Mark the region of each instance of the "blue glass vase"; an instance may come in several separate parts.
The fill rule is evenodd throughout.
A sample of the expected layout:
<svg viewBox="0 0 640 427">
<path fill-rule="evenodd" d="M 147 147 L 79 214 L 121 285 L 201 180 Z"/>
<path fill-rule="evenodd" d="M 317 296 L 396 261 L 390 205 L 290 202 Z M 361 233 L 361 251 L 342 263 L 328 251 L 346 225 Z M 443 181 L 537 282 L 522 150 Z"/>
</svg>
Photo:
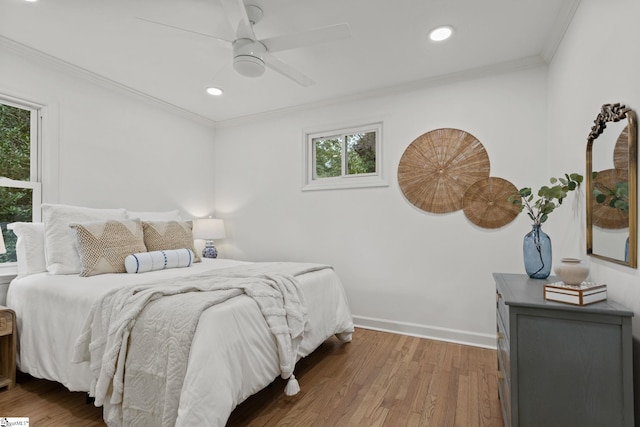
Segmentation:
<svg viewBox="0 0 640 427">
<path fill-rule="evenodd" d="M 531 231 L 524 236 L 523 247 L 523 253 L 525 270 L 529 277 L 539 279 L 546 279 L 550 274 L 551 270 L 552 250 L 550 237 L 542 231 L 541 226 L 534 224 Z"/>
</svg>

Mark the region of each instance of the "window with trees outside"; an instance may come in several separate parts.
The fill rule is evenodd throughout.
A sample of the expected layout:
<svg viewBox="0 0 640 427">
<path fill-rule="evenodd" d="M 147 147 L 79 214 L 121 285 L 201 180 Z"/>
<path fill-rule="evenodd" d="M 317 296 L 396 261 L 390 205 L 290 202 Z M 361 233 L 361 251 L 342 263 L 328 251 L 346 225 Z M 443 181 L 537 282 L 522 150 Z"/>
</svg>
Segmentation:
<svg viewBox="0 0 640 427">
<path fill-rule="evenodd" d="M 6 254 L 0 254 L 0 267 L 9 265 L 16 262 L 16 253 L 15 246 L 17 238 L 12 231 L 7 229 L 7 225 L 16 222 L 31 222 L 40 220 L 41 191 L 38 156 L 40 111 L 37 107 L 0 97 L 0 229 L 2 233 L 6 249 Z"/>
<path fill-rule="evenodd" d="M 305 133 L 305 174 L 303 186 L 303 190 L 312 190 L 382 186 L 388 185 L 384 179 L 382 172 L 382 123 L 376 123 L 357 127 L 309 133 Z"/>
</svg>

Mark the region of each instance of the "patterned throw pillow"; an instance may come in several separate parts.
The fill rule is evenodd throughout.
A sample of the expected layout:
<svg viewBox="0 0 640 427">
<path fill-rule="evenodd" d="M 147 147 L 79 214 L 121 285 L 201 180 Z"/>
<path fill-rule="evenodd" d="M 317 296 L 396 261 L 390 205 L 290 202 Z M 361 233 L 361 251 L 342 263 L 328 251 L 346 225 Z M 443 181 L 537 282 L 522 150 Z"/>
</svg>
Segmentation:
<svg viewBox="0 0 640 427">
<path fill-rule="evenodd" d="M 186 248 L 191 250 L 195 254 L 194 262 L 201 262 L 200 256 L 196 252 L 194 246 L 194 240 L 192 230 L 192 221 L 149 221 L 143 222 L 144 238 L 144 242 L 148 252 L 155 251 L 178 249 Z"/>
<path fill-rule="evenodd" d="M 118 220 L 126 219 L 126 211 L 122 209 L 98 209 L 75 206 L 52 204 L 43 204 L 42 209 L 45 237 L 45 254 L 48 271 L 53 274 L 78 274 L 81 270 L 81 262 L 77 245 L 77 241 L 74 230 L 70 228 L 70 224 L 74 224 L 97 221 Z"/>
<path fill-rule="evenodd" d="M 125 273 L 125 258 L 131 254 L 146 251 L 143 235 L 142 223 L 137 220 L 114 220 L 90 222 L 70 225 L 75 230 L 82 267 L 80 275 L 84 277 L 108 273 Z"/>
</svg>

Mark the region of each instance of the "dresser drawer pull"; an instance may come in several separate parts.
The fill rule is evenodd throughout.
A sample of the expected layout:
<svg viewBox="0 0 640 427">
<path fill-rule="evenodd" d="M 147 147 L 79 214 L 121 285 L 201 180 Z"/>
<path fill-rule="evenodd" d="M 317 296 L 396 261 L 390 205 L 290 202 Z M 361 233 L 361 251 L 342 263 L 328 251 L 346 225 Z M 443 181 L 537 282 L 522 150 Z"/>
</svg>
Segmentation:
<svg viewBox="0 0 640 427">
<path fill-rule="evenodd" d="M 499 340 L 504 339 L 504 334 L 501 332 L 497 332 L 497 339 Z"/>
<path fill-rule="evenodd" d="M 503 381 L 504 379 L 504 375 L 502 371 L 497 371 L 496 377 L 497 375 L 498 380 Z"/>
</svg>

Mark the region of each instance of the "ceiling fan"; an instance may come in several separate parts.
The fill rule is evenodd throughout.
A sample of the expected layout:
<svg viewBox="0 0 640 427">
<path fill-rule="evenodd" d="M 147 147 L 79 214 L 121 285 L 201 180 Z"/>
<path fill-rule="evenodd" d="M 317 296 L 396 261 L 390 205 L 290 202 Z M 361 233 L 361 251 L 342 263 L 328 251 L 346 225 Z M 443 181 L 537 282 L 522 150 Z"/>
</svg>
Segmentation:
<svg viewBox="0 0 640 427">
<path fill-rule="evenodd" d="M 226 15 L 227 20 L 235 30 L 235 40 L 230 40 L 195 31 L 177 27 L 167 24 L 142 18 L 138 19 L 155 24 L 193 33 L 222 41 L 233 50 L 233 67 L 238 74 L 248 77 L 258 77 L 264 74 L 266 66 L 305 87 L 311 86 L 315 82 L 304 74 L 276 57 L 271 53 L 347 38 L 351 36 L 349 25 L 344 23 L 313 29 L 299 33 L 260 39 L 256 37 L 253 26 L 259 22 L 263 16 L 263 12 L 260 7 L 250 4 L 245 5 L 244 0 L 220 0 Z"/>
</svg>

